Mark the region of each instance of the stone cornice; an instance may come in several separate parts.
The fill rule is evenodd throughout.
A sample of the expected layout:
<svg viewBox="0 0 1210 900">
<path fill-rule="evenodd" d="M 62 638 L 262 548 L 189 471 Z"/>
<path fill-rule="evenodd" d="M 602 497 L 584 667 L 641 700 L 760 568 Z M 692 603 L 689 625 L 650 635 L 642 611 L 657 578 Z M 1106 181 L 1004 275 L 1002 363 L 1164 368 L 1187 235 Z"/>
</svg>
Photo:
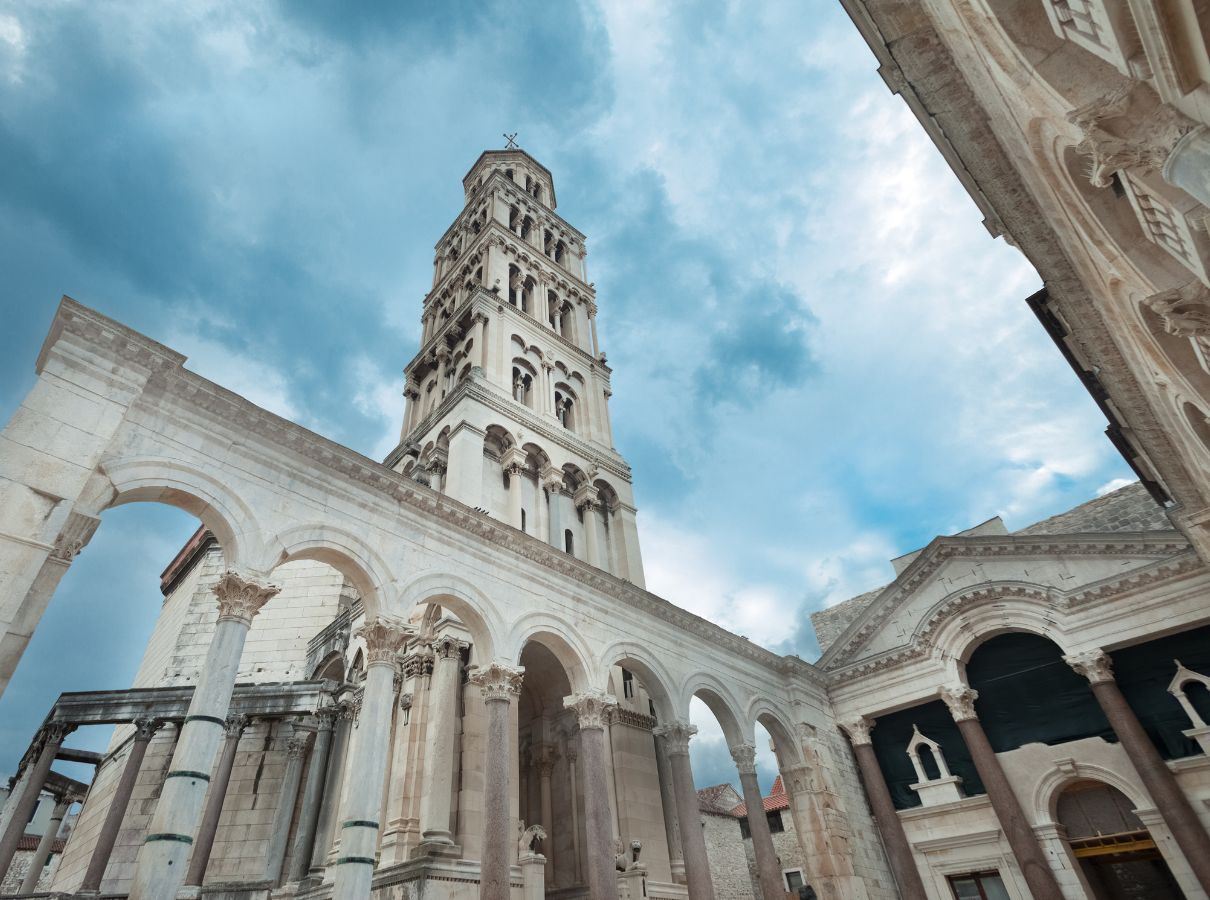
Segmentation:
<svg viewBox="0 0 1210 900">
<path fill-rule="evenodd" d="M 1148 559 L 1172 557 L 1189 549 L 1187 541 L 1176 531 L 1112 535 L 1101 534 L 1027 535 L 1011 535 L 978 537 L 944 536 L 935 538 L 919 554 L 866 608 L 841 634 L 821 657 L 817 665 L 826 669 L 839 659 L 850 656 L 875 633 L 908 598 L 926 583 L 951 559 L 1019 558 L 1065 556 L 1121 556 Z"/>
<path fill-rule="evenodd" d="M 887 604 L 885 614 L 878 618 L 878 625 L 870 630 L 860 626 L 847 643 L 848 651 L 826 654 L 819 664 L 825 671 L 829 685 L 846 684 L 878 672 L 926 657 L 930 651 L 932 638 L 940 626 L 960 610 L 968 610 L 982 603 L 1018 599 L 1047 604 L 1058 610 L 1067 611 L 1086 605 L 1105 601 L 1138 589 L 1152 587 L 1205 569 L 1193 550 L 1184 545 L 1181 551 L 1119 576 L 1084 585 L 1071 591 L 1020 584 L 992 583 L 955 591 L 933 606 L 920 621 L 907 643 L 850 664 L 845 664 L 901 604 L 907 597 L 897 598 L 899 602 Z M 1057 555 L 1069 552 L 1069 547 L 1060 544 L 1052 551 Z M 881 605 L 888 599 L 885 594 L 871 605 Z M 1109 548 L 1104 555 L 1119 555 Z M 861 617 L 850 629 L 862 622 Z"/>
<path fill-rule="evenodd" d="M 784 676 L 801 678 L 818 687 L 825 685 L 821 671 L 797 657 L 779 656 L 637 586 L 553 548 L 549 544 L 434 491 L 350 449 L 258 407 L 241 396 L 178 366 L 183 358 L 146 337 L 66 298 L 55 321 L 58 332 L 88 338 L 95 333 L 124 360 L 127 352 L 139 359 L 146 357 L 168 358 L 175 370 L 161 373 L 157 390 L 248 439 L 256 439 L 274 448 L 275 453 L 294 453 L 335 478 L 345 479 L 388 502 L 403 505 L 415 514 L 438 521 L 474 539 L 485 541 L 662 621 L 732 655 Z"/>
</svg>

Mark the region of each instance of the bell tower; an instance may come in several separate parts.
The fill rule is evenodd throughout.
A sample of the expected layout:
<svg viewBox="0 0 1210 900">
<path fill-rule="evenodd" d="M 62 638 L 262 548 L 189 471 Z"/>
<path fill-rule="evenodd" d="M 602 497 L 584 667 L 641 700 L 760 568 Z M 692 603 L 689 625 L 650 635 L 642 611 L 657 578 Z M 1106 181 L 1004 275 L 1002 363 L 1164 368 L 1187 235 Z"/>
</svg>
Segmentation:
<svg viewBox="0 0 1210 900">
<path fill-rule="evenodd" d="M 595 289 L 585 275 L 585 237 L 557 214 L 552 173 L 522 149 L 484 151 L 463 180 L 465 207 L 437 243 L 432 286 L 423 303 L 421 347 L 405 369 L 407 406 L 399 445 L 385 464 L 608 572 L 643 586 L 630 468 L 614 448 L 608 408 L 611 371 L 597 342 Z"/>
</svg>

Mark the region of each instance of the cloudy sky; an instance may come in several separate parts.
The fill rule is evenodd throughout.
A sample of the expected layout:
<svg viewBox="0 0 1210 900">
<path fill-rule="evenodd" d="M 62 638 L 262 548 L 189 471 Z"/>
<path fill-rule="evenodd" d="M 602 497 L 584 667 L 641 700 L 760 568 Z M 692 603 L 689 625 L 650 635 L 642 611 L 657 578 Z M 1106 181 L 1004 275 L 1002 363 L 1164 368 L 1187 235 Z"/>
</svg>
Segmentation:
<svg viewBox="0 0 1210 900">
<path fill-rule="evenodd" d="M 1129 475 L 1103 435 L 1104 422 L 1022 301 L 1040 285 L 1021 255 L 983 230 L 979 214 L 901 102 L 883 87 L 871 55 L 836 2 L 417 3 L 26 3 L 0 1 L 0 415 L 6 420 L 32 382 L 34 360 L 60 295 L 67 294 L 189 355 L 188 367 L 274 411 L 375 458 L 393 446 L 403 409 L 401 368 L 418 347 L 420 302 L 430 282 L 433 245 L 461 208 L 461 177 L 483 149 L 502 147 L 505 130 L 554 172 L 562 215 L 589 236 L 589 277 L 597 283 L 601 340 L 614 369 L 613 421 L 618 446 L 633 466 L 649 588 L 774 650 L 818 656 L 807 614 L 890 580 L 888 559 L 998 514 L 1013 529 L 1086 500 Z M 158 610 L 157 575 L 196 524 L 177 511 L 138 506 L 116 509 L 68 575 L 0 706 L 0 771 L 9 771 L 58 692 L 128 686 Z M 732 778 L 721 737 L 700 709 L 699 783 Z M 105 737 L 80 732 L 69 743 L 96 747 Z"/>
</svg>

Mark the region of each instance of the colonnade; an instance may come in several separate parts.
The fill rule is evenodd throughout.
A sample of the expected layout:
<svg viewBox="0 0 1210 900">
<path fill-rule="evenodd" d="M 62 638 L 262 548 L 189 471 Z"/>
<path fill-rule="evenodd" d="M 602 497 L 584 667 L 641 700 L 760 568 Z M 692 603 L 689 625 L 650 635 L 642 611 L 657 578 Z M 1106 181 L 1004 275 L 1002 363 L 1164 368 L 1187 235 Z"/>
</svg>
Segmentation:
<svg viewBox="0 0 1210 900">
<path fill-rule="evenodd" d="M 1210 893 L 1210 838 L 1172 772 L 1165 763 L 1113 678 L 1111 657 L 1101 649 L 1095 649 L 1063 658 L 1077 673 L 1088 679 L 1094 696 L 1201 887 Z M 975 705 L 979 693 L 964 684 L 941 689 L 940 695 L 960 731 L 993 810 L 1034 900 L 1063 900 L 1063 894 L 1044 849 L 1030 823 L 979 720 Z M 840 723 L 853 747 L 860 775 L 886 848 L 888 859 L 903 900 L 927 900 L 916 860 L 872 746 L 871 731 L 876 723 L 867 716 Z"/>
</svg>

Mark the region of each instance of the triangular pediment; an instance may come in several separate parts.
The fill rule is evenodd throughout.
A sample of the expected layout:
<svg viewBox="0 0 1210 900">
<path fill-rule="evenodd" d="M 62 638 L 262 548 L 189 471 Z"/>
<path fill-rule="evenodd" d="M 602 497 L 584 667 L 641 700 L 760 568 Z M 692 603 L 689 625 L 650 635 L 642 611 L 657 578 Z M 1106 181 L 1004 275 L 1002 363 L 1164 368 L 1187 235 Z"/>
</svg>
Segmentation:
<svg viewBox="0 0 1210 900">
<path fill-rule="evenodd" d="M 984 537 L 936 537 L 892 581 L 873 596 L 863 595 L 864 608 L 828 648 L 816 665 L 828 671 L 901 652 L 926 639 L 925 630 L 943 611 L 954 612 L 965 603 L 983 602 L 1001 592 L 1004 596 L 1033 597 L 1063 606 L 1089 591 L 1103 591 L 1179 557 L 1193 557 L 1186 541 L 1177 531 L 1136 534 L 1009 535 Z"/>
</svg>

